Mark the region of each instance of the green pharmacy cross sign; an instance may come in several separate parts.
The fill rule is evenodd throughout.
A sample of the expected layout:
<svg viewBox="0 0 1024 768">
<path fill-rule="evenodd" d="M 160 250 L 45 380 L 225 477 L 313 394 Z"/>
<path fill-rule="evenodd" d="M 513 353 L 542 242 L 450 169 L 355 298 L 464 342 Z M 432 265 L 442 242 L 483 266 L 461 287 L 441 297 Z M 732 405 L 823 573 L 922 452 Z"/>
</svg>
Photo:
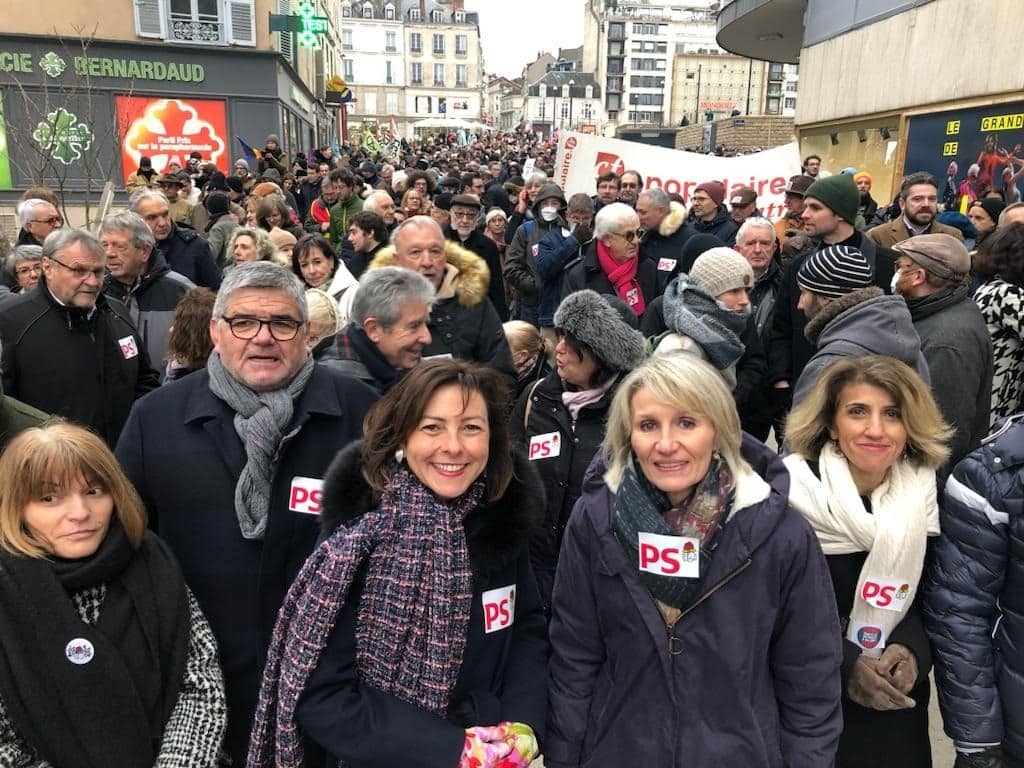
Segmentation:
<svg viewBox="0 0 1024 768">
<path fill-rule="evenodd" d="M 298 15 L 291 15 L 269 14 L 269 31 L 286 32 L 294 32 L 297 37 L 297 42 L 300 47 L 313 48 L 318 48 L 320 44 L 319 38 L 328 32 L 329 18 L 315 15 L 315 6 L 307 1 L 300 4 L 298 10 Z"/>
</svg>

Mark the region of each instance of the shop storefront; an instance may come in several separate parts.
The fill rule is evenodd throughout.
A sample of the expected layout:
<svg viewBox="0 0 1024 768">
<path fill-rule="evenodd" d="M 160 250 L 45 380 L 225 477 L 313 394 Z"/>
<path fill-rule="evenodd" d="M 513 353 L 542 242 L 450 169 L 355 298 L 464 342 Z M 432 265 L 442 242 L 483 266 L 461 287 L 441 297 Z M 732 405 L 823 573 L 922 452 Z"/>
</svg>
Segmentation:
<svg viewBox="0 0 1024 768">
<path fill-rule="evenodd" d="M 67 193 L 95 194 L 109 178 L 119 192 L 144 155 L 151 158 L 154 167 L 161 173 L 172 160 L 183 166 L 192 150 L 227 173 L 243 152 L 238 138 L 259 149 L 269 133 L 277 134 L 288 156 L 316 145 L 330 128 L 330 117 L 319 100 L 273 52 L 111 42 L 0 35 L 0 196 L 11 196 L 40 180 Z"/>
</svg>

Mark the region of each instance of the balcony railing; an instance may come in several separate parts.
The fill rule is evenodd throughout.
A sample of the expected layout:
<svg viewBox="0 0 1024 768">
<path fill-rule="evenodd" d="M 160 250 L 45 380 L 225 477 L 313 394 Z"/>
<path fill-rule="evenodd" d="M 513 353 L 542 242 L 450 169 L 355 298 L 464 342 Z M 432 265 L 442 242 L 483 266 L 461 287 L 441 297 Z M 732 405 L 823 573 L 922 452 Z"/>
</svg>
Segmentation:
<svg viewBox="0 0 1024 768">
<path fill-rule="evenodd" d="M 170 40 L 189 43 L 218 44 L 224 42 L 224 26 L 217 16 L 208 16 L 201 14 L 195 17 L 188 14 L 169 13 L 169 20 Z"/>
</svg>

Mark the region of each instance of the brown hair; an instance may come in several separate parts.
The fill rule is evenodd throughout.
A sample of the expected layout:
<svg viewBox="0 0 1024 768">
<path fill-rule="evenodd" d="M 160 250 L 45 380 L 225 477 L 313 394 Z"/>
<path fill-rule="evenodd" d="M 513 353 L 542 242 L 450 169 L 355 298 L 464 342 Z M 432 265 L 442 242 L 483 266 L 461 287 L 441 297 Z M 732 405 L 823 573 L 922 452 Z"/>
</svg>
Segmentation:
<svg viewBox="0 0 1024 768">
<path fill-rule="evenodd" d="M 289 209 L 283 197 L 275 194 L 265 196 L 259 203 L 255 211 L 257 226 L 269 232 L 272 228 L 267 220 L 270 215 L 276 211 L 280 214 L 281 220 L 280 227 L 288 227 L 291 225 Z"/>
<path fill-rule="evenodd" d="M 0 458 L 0 550 L 33 558 L 44 558 L 52 554 L 45 542 L 39 540 L 24 524 L 23 515 L 27 504 L 52 490 L 53 483 L 62 489 L 80 478 L 101 485 L 112 497 L 115 514 L 133 549 L 139 549 L 146 529 L 146 512 L 140 497 L 101 438 L 86 429 L 63 421 L 53 421 L 23 431 L 8 445 Z"/>
<path fill-rule="evenodd" d="M 410 371 L 378 401 L 371 407 L 364 420 L 362 452 L 363 476 L 379 498 L 390 481 L 395 453 L 418 426 L 432 397 L 442 387 L 453 385 L 460 386 L 467 401 L 472 392 L 480 392 L 486 404 L 490 434 L 488 463 L 485 472 L 488 502 L 502 498 L 513 476 L 513 463 L 507 418 L 508 410 L 508 386 L 502 375 L 493 369 L 463 360 L 438 359 L 422 362 Z"/>
<path fill-rule="evenodd" d="M 27 189 L 19 198 L 19 202 L 32 199 L 41 199 L 51 204 L 58 210 L 60 210 L 60 203 L 58 198 L 52 189 L 42 186 L 35 186 Z"/>
<path fill-rule="evenodd" d="M 946 444 L 953 431 L 943 419 L 929 388 L 915 371 L 903 362 L 887 356 L 872 355 L 863 357 L 843 359 L 829 366 L 819 378 L 805 399 L 787 417 L 785 434 L 792 451 L 809 460 L 815 460 L 829 439 L 830 429 L 834 424 L 841 394 L 846 387 L 858 384 L 867 384 L 884 390 L 893 398 L 900 409 L 902 421 L 907 433 L 906 453 L 908 458 L 930 468 L 937 468 L 948 458 L 949 452 Z"/>
<path fill-rule="evenodd" d="M 1018 286 L 1024 286 L 1024 223 L 1014 222 L 1000 227 L 985 238 L 974 257 L 973 266 L 975 274 L 984 282 L 997 277 Z"/>
<path fill-rule="evenodd" d="M 167 350 L 167 358 L 191 370 L 204 368 L 213 347 L 209 329 L 216 294 L 208 288 L 194 287 L 182 295 L 175 308 L 171 324 L 171 330 Z"/>
</svg>

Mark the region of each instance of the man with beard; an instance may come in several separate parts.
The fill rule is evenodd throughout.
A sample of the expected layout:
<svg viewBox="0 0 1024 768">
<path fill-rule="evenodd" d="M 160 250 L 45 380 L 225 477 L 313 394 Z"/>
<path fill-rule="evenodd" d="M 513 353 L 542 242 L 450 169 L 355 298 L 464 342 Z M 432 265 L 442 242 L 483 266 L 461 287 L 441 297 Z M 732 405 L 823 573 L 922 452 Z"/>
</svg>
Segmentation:
<svg viewBox="0 0 1024 768">
<path fill-rule="evenodd" d="M 948 234 L 963 242 L 963 235 L 955 228 L 942 224 L 935 220 L 938 210 L 939 184 L 933 176 L 924 172 L 918 172 L 909 175 L 902 180 L 898 203 L 903 215 L 867 231 L 867 237 L 879 245 L 888 248 L 911 237 L 926 234 Z"/>
<path fill-rule="evenodd" d="M 617 200 L 635 208 L 637 203 L 638 196 L 643 189 L 643 178 L 640 173 L 634 170 L 627 170 L 620 176 L 620 193 Z"/>
<path fill-rule="evenodd" d="M 478 198 L 470 194 L 461 194 L 453 197 L 451 201 L 450 216 L 451 224 L 445 232 L 446 238 L 479 257 L 485 262 L 490 273 L 490 279 L 487 295 L 502 321 L 508 320 L 509 314 L 505 293 L 501 262 L 496 245 L 476 228 L 476 221 L 482 207 Z"/>
</svg>

